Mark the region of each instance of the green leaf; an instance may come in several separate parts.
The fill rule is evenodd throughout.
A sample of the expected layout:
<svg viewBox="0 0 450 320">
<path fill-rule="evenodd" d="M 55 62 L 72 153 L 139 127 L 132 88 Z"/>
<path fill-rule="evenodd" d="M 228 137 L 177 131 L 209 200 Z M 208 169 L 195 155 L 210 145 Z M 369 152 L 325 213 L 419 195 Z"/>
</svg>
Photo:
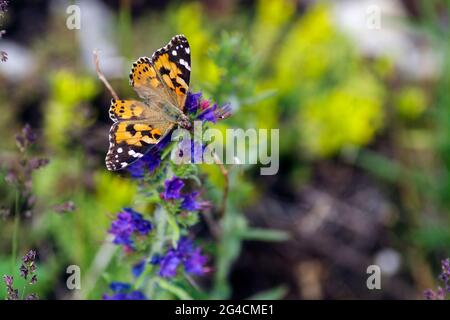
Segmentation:
<svg viewBox="0 0 450 320">
<path fill-rule="evenodd" d="M 193 300 L 193 298 L 183 289 L 171 283 L 166 280 L 161 278 L 157 278 L 155 281 L 161 288 L 166 290 L 172 293 L 173 294 L 178 298 L 182 300 Z"/>
<path fill-rule="evenodd" d="M 172 142 L 165 148 L 164 149 L 161 155 L 161 160 L 164 160 L 171 152 L 173 148 L 176 144 L 178 142 L 174 141 Z"/>
<path fill-rule="evenodd" d="M 177 245 L 178 241 L 180 237 L 180 230 L 178 225 L 173 215 L 168 212 L 167 215 L 167 220 L 172 230 L 172 246 L 175 248 Z"/>
<path fill-rule="evenodd" d="M 247 300 L 277 300 L 281 299 L 287 294 L 288 290 L 288 288 L 284 285 L 282 285 L 268 290 L 257 293 L 247 298 Z"/>
<path fill-rule="evenodd" d="M 245 219 L 238 213 L 231 210 L 225 214 L 221 224 L 222 235 L 217 248 L 217 257 L 216 270 L 214 282 L 214 289 L 212 295 L 214 299 L 225 299 L 229 297 L 231 292 L 231 288 L 228 282 L 228 276 L 232 265 L 238 257 L 241 250 L 242 239 L 241 235 L 243 234 L 247 224 Z"/>
<path fill-rule="evenodd" d="M 243 239 L 248 240 L 272 241 L 285 241 L 289 239 L 290 237 L 289 233 L 288 233 L 284 231 L 271 229 L 253 228 L 249 228 L 244 231 L 241 235 Z"/>
</svg>

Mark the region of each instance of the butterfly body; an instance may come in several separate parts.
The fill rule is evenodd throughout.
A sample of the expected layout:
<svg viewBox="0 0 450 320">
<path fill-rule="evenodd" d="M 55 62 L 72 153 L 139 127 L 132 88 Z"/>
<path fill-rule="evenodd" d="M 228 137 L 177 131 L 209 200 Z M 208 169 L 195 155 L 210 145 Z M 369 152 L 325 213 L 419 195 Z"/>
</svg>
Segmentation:
<svg viewBox="0 0 450 320">
<path fill-rule="evenodd" d="M 141 57 L 134 63 L 130 75 L 130 84 L 135 90 L 142 101 L 136 100 L 120 100 L 112 99 L 109 114 L 114 123 L 110 130 L 109 141 L 110 145 L 105 161 L 107 169 L 112 171 L 122 169 L 140 158 L 167 135 L 176 125 L 188 129 L 192 128 L 189 119 L 183 112 L 189 86 L 190 72 L 190 49 L 187 39 L 182 35 L 177 35 L 164 47 L 156 51 L 151 58 Z"/>
</svg>

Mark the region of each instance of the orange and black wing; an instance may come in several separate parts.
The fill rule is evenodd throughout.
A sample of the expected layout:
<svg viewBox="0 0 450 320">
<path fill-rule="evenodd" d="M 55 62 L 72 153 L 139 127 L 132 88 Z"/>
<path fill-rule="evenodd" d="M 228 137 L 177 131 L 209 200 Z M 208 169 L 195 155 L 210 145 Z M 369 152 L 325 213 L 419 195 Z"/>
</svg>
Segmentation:
<svg viewBox="0 0 450 320">
<path fill-rule="evenodd" d="M 110 129 L 109 140 L 109 149 L 105 161 L 107 169 L 113 171 L 122 169 L 140 158 L 149 151 L 151 147 L 158 143 L 170 130 L 173 126 L 173 124 L 166 122 L 156 122 L 150 123 L 146 120 L 132 121 L 125 120 L 114 123 Z"/>
<path fill-rule="evenodd" d="M 190 74 L 190 47 L 185 35 L 178 35 L 173 37 L 168 44 L 154 53 L 151 58 L 143 57 L 139 58 L 133 65 L 130 75 L 130 84 L 136 91 L 140 97 L 146 101 L 152 101 L 157 103 L 160 100 L 169 102 L 180 109 L 183 110 L 189 86 Z"/>
</svg>

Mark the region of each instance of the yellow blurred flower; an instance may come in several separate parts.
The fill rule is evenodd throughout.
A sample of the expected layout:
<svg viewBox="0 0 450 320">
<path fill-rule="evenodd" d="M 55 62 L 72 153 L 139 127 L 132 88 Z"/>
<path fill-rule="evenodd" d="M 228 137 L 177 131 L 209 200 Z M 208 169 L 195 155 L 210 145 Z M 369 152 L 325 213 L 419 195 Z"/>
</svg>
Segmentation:
<svg viewBox="0 0 450 320">
<path fill-rule="evenodd" d="M 410 86 L 402 89 L 397 94 L 394 99 L 394 103 L 397 113 L 402 117 L 408 119 L 415 119 L 421 116 L 426 109 L 426 103 L 427 103 L 425 94 L 421 88 L 417 87 Z"/>
<path fill-rule="evenodd" d="M 278 52 L 274 57 L 275 75 L 278 86 L 283 93 L 295 92 L 299 86 L 305 87 L 318 80 L 326 76 L 330 69 L 334 69 L 344 61 L 351 64 L 353 60 L 347 56 L 351 53 L 347 43 L 336 31 L 331 18 L 329 7 L 324 4 L 319 4 L 310 9 L 303 17 L 295 22 L 286 37 Z"/>
<path fill-rule="evenodd" d="M 44 134 L 49 145 L 56 149 L 63 148 L 68 140 L 70 132 L 84 126 L 87 120 L 79 109 L 79 104 L 84 101 L 87 101 L 95 95 L 98 89 L 97 81 L 90 77 L 76 75 L 67 70 L 60 70 L 50 76 L 50 99 L 46 107 L 44 120 L 45 124 L 44 128 L 45 130 Z"/>
<path fill-rule="evenodd" d="M 301 142 L 312 155 L 321 156 L 331 156 L 345 146 L 363 146 L 370 142 L 382 125 L 383 115 L 383 89 L 371 75 L 365 74 L 357 75 L 328 92 L 311 98 L 299 112 L 299 127 L 301 134 Z"/>
<path fill-rule="evenodd" d="M 281 32 L 283 32 L 283 28 L 291 19 L 295 12 L 295 1 L 289 0 L 271 1 L 273 0 L 259 0 L 256 9 L 256 17 L 254 23 L 253 22 L 252 40 L 254 44 L 253 48 L 255 52 L 257 52 L 260 59 L 265 60 L 270 53 L 273 46 Z"/>
</svg>

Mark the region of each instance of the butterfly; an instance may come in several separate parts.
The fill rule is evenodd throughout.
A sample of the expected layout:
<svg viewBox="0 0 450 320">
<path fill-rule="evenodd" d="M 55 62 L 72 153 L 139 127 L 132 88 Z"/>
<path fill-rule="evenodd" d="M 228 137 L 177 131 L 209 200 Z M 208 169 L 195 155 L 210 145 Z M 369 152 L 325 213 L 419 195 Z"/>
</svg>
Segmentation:
<svg viewBox="0 0 450 320">
<path fill-rule="evenodd" d="M 177 125 L 187 129 L 191 126 L 188 118 L 183 111 L 189 87 L 190 73 L 190 47 L 185 35 L 175 35 L 167 45 L 154 52 L 151 58 L 141 57 L 134 63 L 130 73 L 130 84 L 142 100 L 122 100 L 112 99 L 109 111 L 109 116 L 114 123 L 111 127 L 109 135 L 109 148 L 105 160 L 107 169 L 113 171 L 123 169 L 140 158 L 165 137 Z"/>
</svg>

